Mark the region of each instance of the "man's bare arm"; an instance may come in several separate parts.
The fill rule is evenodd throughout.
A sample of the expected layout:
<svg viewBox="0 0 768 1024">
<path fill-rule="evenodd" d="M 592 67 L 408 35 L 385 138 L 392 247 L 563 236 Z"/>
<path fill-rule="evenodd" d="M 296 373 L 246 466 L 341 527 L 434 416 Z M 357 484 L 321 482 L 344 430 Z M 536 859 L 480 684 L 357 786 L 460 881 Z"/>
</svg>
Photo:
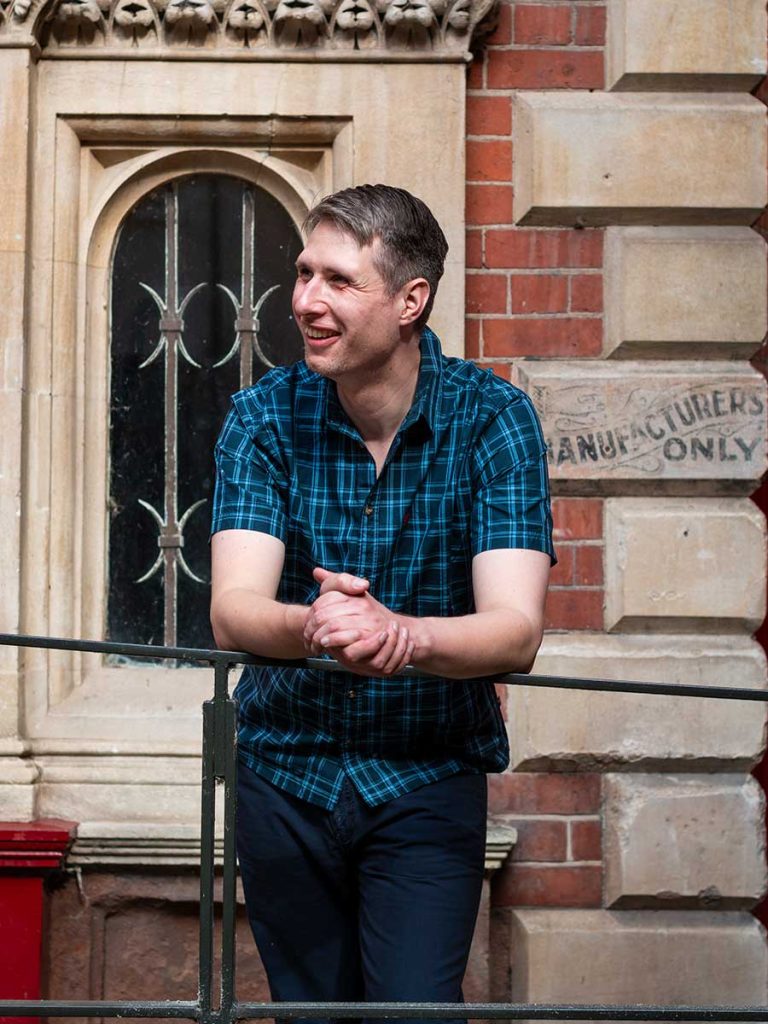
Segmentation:
<svg viewBox="0 0 768 1024">
<path fill-rule="evenodd" d="M 544 552 L 519 549 L 483 551 L 473 559 L 473 583 L 476 611 L 467 616 L 418 618 L 394 614 L 369 595 L 348 594 L 347 604 L 341 601 L 331 602 L 322 596 L 315 602 L 305 628 L 305 640 L 315 648 L 331 648 L 340 661 L 359 670 L 379 667 L 366 646 L 366 638 L 392 620 L 408 630 L 413 649 L 410 660 L 415 667 L 453 679 L 530 669 L 541 641 L 550 559 Z"/>
<path fill-rule="evenodd" d="M 306 623 L 312 607 L 280 603 L 276 597 L 285 557 L 285 548 L 283 542 L 268 534 L 246 530 L 227 530 L 215 534 L 211 540 L 212 570 L 211 622 L 217 645 L 223 649 L 242 650 L 265 657 L 292 659 L 305 658 L 310 651 L 304 639 Z M 404 645 L 408 631 L 393 631 L 390 625 L 367 639 L 366 652 L 380 655 L 386 665 L 401 666 L 407 654 Z M 343 574 L 346 589 L 350 594 L 359 595 L 367 589 L 368 582 Z M 343 597 L 336 592 L 329 601 Z"/>
<path fill-rule="evenodd" d="M 275 599 L 285 557 L 285 546 L 279 539 L 267 534 L 246 530 L 227 530 L 215 534 L 211 539 L 212 580 L 211 622 L 216 643 L 220 648 L 247 651 L 260 656 L 291 659 L 306 657 L 303 631 L 309 607 L 284 604 Z"/>
</svg>

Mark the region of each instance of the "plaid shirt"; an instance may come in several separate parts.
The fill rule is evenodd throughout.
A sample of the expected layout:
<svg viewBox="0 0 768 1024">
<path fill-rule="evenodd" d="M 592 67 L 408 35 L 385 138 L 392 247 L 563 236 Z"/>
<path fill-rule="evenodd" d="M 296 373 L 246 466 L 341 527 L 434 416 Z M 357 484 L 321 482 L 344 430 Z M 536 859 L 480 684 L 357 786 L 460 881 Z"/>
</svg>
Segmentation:
<svg viewBox="0 0 768 1024">
<path fill-rule="evenodd" d="M 443 358 L 437 336 L 425 328 L 421 338 L 421 364 L 414 403 L 398 431 L 380 477 L 360 435 L 340 405 L 334 383 L 310 371 L 304 362 L 271 371 L 254 386 L 235 395 L 216 447 L 217 478 L 212 530 L 247 529 L 271 534 L 286 544 L 285 562 L 277 599 L 308 606 L 319 594 L 311 572 L 316 565 L 367 577 L 373 595 L 391 610 L 415 616 L 461 616 L 474 611 L 471 577 L 472 556 L 490 549 L 523 548 L 545 551 L 553 557 L 545 446 L 533 407 L 524 393 L 466 361 Z M 238 685 L 240 757 L 251 769 L 293 795 L 330 809 L 335 805 L 346 772 L 368 805 L 377 805 L 422 785 L 461 772 L 502 771 L 508 762 L 508 742 L 493 683 L 408 677 L 368 678 L 299 668 L 246 666 Z"/>
</svg>

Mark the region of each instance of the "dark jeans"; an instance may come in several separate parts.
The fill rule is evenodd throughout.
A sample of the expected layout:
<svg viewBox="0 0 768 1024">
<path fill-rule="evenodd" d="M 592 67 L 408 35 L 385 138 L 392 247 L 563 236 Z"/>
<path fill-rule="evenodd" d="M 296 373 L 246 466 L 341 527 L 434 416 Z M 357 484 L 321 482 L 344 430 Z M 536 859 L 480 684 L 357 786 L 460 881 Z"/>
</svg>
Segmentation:
<svg viewBox="0 0 768 1024">
<path fill-rule="evenodd" d="M 331 812 L 284 793 L 240 763 L 238 791 L 238 854 L 249 919 L 275 1001 L 461 1001 L 461 987 L 481 894 L 485 846 L 487 791 L 485 776 L 464 774 L 425 786 L 373 809 L 367 806 L 347 779 L 336 807 Z"/>
</svg>

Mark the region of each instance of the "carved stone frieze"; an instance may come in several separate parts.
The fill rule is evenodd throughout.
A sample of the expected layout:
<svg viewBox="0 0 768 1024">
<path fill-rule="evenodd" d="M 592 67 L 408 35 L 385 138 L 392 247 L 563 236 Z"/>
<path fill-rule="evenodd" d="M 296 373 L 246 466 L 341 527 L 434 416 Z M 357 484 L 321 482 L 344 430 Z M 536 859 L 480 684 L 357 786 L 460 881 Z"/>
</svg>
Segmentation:
<svg viewBox="0 0 768 1024">
<path fill-rule="evenodd" d="M 88 50 L 127 51 L 134 56 L 149 56 L 170 50 L 194 56 L 212 51 L 236 51 L 259 60 L 279 53 L 281 59 L 302 58 L 308 54 L 383 59 L 400 59 L 409 54 L 439 60 L 467 56 L 472 37 L 482 32 L 496 0 L 0 0 L 0 37 L 32 33 L 43 50 Z"/>
</svg>

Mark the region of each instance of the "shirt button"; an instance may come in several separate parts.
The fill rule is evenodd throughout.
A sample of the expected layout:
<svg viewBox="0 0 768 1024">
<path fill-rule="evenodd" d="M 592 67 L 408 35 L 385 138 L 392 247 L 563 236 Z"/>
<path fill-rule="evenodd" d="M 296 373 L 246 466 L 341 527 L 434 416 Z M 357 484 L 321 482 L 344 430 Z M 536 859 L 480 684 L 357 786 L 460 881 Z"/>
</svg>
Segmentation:
<svg viewBox="0 0 768 1024">
<path fill-rule="evenodd" d="M 350 689 L 352 690 L 348 691 L 347 695 L 349 699 L 354 699 L 356 696 L 356 692 L 354 689 Z"/>
<path fill-rule="evenodd" d="M 373 509 L 374 510 L 372 505 L 366 505 L 364 509 L 365 516 L 369 516 L 373 513 Z"/>
</svg>

